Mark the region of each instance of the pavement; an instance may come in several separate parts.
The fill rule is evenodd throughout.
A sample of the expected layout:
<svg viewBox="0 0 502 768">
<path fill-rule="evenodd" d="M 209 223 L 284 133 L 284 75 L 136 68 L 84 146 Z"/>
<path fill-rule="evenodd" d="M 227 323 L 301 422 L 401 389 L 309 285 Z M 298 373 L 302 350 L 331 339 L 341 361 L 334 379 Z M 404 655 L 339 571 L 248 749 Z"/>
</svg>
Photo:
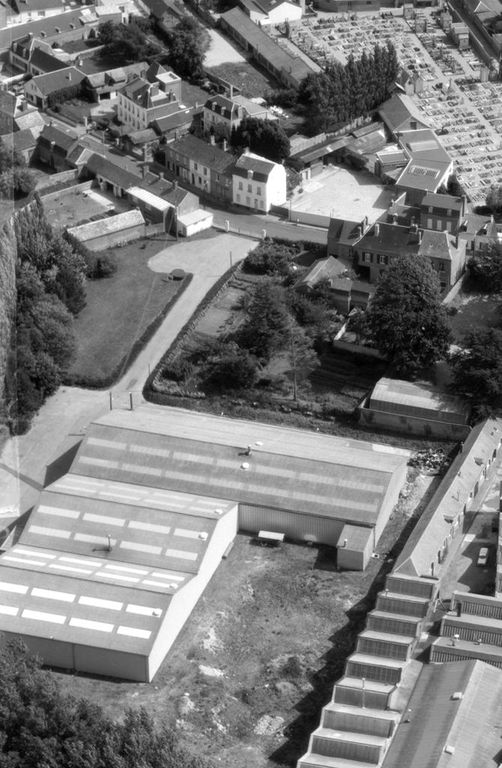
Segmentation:
<svg viewBox="0 0 502 768">
<path fill-rule="evenodd" d="M 180 242 L 157 254 L 150 265 L 155 272 L 169 272 L 177 266 L 193 273 L 194 277 L 181 298 L 171 310 L 157 332 L 111 390 L 90 390 L 64 386 L 48 399 L 35 417 L 28 434 L 9 439 L 0 454 L 0 532 L 35 504 L 44 485 L 48 465 L 81 440 L 89 423 L 108 411 L 110 404 L 117 408 L 129 408 L 131 396 L 135 405 L 143 400 L 142 389 L 150 370 L 153 369 L 210 288 L 230 266 L 230 258 L 233 264 L 243 259 L 255 244 L 252 240 L 231 234 L 222 234 L 212 239 Z"/>
</svg>

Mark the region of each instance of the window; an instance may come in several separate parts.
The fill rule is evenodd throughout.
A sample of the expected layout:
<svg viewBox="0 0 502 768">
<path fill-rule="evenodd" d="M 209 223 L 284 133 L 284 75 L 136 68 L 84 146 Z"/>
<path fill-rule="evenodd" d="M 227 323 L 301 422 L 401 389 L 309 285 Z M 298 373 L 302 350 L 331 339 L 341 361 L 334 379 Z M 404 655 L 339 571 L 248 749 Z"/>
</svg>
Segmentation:
<svg viewBox="0 0 502 768">
<path fill-rule="evenodd" d="M 362 257 L 361 259 L 362 263 L 372 263 L 372 255 L 368 252 L 363 252 Z"/>
<path fill-rule="evenodd" d="M 196 163 L 194 163 L 194 168 L 197 172 L 198 168 L 198 164 Z"/>
<path fill-rule="evenodd" d="M 251 202 L 250 198 L 248 195 L 246 198 L 246 204 L 249 208 L 251 204 Z"/>
<path fill-rule="evenodd" d="M 207 175 L 207 169 L 205 166 L 203 169 L 203 174 L 206 175 Z"/>
<path fill-rule="evenodd" d="M 240 193 L 239 195 L 237 192 L 236 197 L 237 202 L 240 202 Z"/>
<path fill-rule="evenodd" d="M 248 184 L 247 190 L 250 194 L 252 191 L 252 184 Z"/>
<path fill-rule="evenodd" d="M 241 190 L 243 190 L 243 183 L 240 181 L 238 185 L 238 189 Z"/>
</svg>

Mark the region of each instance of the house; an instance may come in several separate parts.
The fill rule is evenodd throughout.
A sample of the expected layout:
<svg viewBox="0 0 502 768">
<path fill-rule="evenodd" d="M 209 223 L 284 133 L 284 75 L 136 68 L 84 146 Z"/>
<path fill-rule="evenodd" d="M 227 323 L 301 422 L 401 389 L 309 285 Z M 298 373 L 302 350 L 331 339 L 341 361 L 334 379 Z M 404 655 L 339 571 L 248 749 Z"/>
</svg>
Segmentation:
<svg viewBox="0 0 502 768">
<path fill-rule="evenodd" d="M 409 161 L 396 180 L 396 188 L 398 194 L 406 192 L 406 202 L 419 205 L 425 193 L 437 193 L 442 186 L 446 187 L 450 176 L 453 170 L 453 160 L 441 143 L 435 133 L 430 128 L 400 132 L 399 143 L 401 147 L 409 157 Z"/>
<path fill-rule="evenodd" d="M 98 25 L 99 21 L 93 6 L 83 6 L 54 15 L 21 24 L 17 24 L 0 30 L 0 53 L 9 53 L 9 62 L 15 67 L 23 71 L 27 69 L 28 52 L 31 47 L 28 40 L 30 36 L 34 39 L 41 39 L 53 46 L 59 47 L 66 42 L 86 39 L 96 34 L 95 29 Z"/>
<path fill-rule="evenodd" d="M 261 212 L 268 212 L 273 205 L 281 205 L 286 201 L 287 189 L 286 172 L 284 166 L 252 153 L 248 152 L 242 155 L 235 164 L 232 173 L 233 202 L 249 209 Z"/>
<path fill-rule="evenodd" d="M 164 66 L 157 62 L 152 62 L 149 67 L 144 77 L 151 83 L 158 83 L 164 92 L 171 95 L 172 100 L 175 100 L 181 103 L 182 101 L 182 79 L 172 71 L 165 68 Z"/>
<path fill-rule="evenodd" d="M 193 122 L 195 115 L 197 115 L 200 109 L 192 107 L 191 108 L 181 109 L 178 110 L 152 121 L 151 126 L 155 131 L 159 137 L 163 137 L 167 141 L 179 138 L 187 134 Z"/>
<path fill-rule="evenodd" d="M 164 149 L 165 165 L 175 177 L 218 199 L 230 202 L 232 198 L 232 168 L 235 162 L 234 156 L 222 150 L 214 144 L 208 143 L 188 133 L 188 135 L 167 144 Z"/>
<path fill-rule="evenodd" d="M 237 6 L 220 15 L 220 23 L 222 30 L 232 37 L 243 49 L 251 54 L 254 60 L 286 87 L 298 87 L 302 81 L 307 75 L 322 71 L 318 65 L 308 63 L 301 57 L 294 56 L 280 46 L 255 23 Z"/>
<path fill-rule="evenodd" d="M 64 128 L 60 125 L 49 124 L 45 126 L 38 137 L 36 153 L 40 162 L 57 171 L 67 170 L 72 166 L 68 161 L 68 156 L 77 143 L 78 136 L 74 131 L 69 128 Z"/>
<path fill-rule="evenodd" d="M 4 144 L 10 151 L 19 153 L 28 165 L 35 151 L 37 144 L 37 140 L 33 134 L 29 129 L 24 129 L 13 133 L 2 136 L 2 140 Z"/>
<path fill-rule="evenodd" d="M 37 139 L 47 122 L 47 118 L 36 109 L 28 109 L 17 115 L 14 119 L 14 123 L 18 131 L 29 129 Z M 25 101 L 23 106 L 27 108 L 27 104 Z"/>
<path fill-rule="evenodd" d="M 316 260 L 308 271 L 299 279 L 295 285 L 295 289 L 300 292 L 307 293 L 311 292 L 320 281 L 327 281 L 331 282 L 347 271 L 347 266 L 331 255 L 326 258 Z"/>
<path fill-rule="evenodd" d="M 466 197 L 456 197 L 444 194 L 426 193 L 420 203 L 420 226 L 430 230 L 443 231 L 447 231 L 455 235 L 458 232 L 460 225 L 468 211 Z"/>
<path fill-rule="evenodd" d="M 15 118 L 21 114 L 25 103 L 20 97 L 7 90 L 0 90 L 0 135 L 6 135 L 11 133 L 16 130 Z"/>
<path fill-rule="evenodd" d="M 85 89 L 94 103 L 117 98 L 119 91 L 125 87 L 129 80 L 136 75 L 142 77 L 147 73 L 148 65 L 144 62 L 139 62 L 99 72 L 88 72 L 85 61 L 77 67 L 86 74 L 85 85 Z"/>
<path fill-rule="evenodd" d="M 25 83 L 24 88 L 26 99 L 40 109 L 46 109 L 61 101 L 65 100 L 79 94 L 82 90 L 82 84 L 85 79 L 85 75 L 74 67 L 66 67 L 66 68 L 35 77 Z"/>
<path fill-rule="evenodd" d="M 145 236 L 145 221 L 141 212 L 137 209 L 128 211 L 87 223 L 68 229 L 68 234 L 91 251 L 100 251 L 110 247 L 125 244 Z"/>
<path fill-rule="evenodd" d="M 485 252 L 495 246 L 501 247 L 502 241 L 502 228 L 500 224 L 496 223 L 493 216 L 482 215 L 473 213 L 469 213 L 463 217 L 458 230 L 460 240 L 465 240 L 467 253 L 470 255 L 476 255 Z"/>
<path fill-rule="evenodd" d="M 447 291 L 459 278 L 465 269 L 466 253 L 465 242 L 447 232 L 435 232 L 420 229 L 416 223 L 412 223 L 409 227 L 380 221 L 369 228 L 353 246 L 354 265 L 363 277 L 374 283 L 378 280 L 392 260 L 401 254 L 409 254 L 428 258 L 437 272 L 442 291 Z"/>
<path fill-rule="evenodd" d="M 152 147 L 158 143 L 159 137 L 153 128 L 149 128 L 131 132 L 122 136 L 120 140 L 122 149 L 127 153 L 141 158 L 145 158 L 145 153 L 151 152 Z"/>
<path fill-rule="evenodd" d="M 66 67 L 67 63 L 57 56 L 55 54 L 51 44 L 30 34 L 13 44 L 10 53 L 10 59 L 13 66 L 21 69 L 27 73 L 35 76 L 58 70 Z"/>
<path fill-rule="evenodd" d="M 85 166 L 89 175 L 95 177 L 101 190 L 112 193 L 116 198 L 126 197 L 129 188 L 138 184 L 141 180 L 141 175 L 137 170 L 135 166 L 131 166 L 130 162 L 125 163 L 123 157 L 114 157 L 114 162 L 109 158 L 95 152 L 88 159 Z"/>
<path fill-rule="evenodd" d="M 328 256 L 334 256 L 338 258 L 352 259 L 353 255 L 353 247 L 361 238 L 363 234 L 368 228 L 368 219 L 366 216 L 363 221 L 349 221 L 337 218 L 331 218 L 329 223 L 327 245 L 327 252 Z"/>
<path fill-rule="evenodd" d="M 305 0 L 303 0 L 298 4 L 289 0 L 238 0 L 238 5 L 251 20 L 258 25 L 277 24 L 281 24 L 287 21 L 296 21 L 300 20 L 305 12 Z"/>
<path fill-rule="evenodd" d="M 429 127 L 424 119 L 421 111 L 412 99 L 405 94 L 395 92 L 392 97 L 382 104 L 378 110 L 378 115 L 385 125 L 391 137 L 396 140 L 402 131 L 413 131 Z"/>
<path fill-rule="evenodd" d="M 10 21 L 16 24 L 28 23 L 35 20 L 60 14 L 67 8 L 65 0 L 11 0 L 11 6 L 16 16 L 11 17 Z"/>
<path fill-rule="evenodd" d="M 178 111 L 180 108 L 176 95 L 177 88 L 172 89 L 168 83 L 162 83 L 158 82 L 152 83 L 141 77 L 135 77 L 118 93 L 117 116 L 119 120 L 134 130 L 146 129 L 154 121 Z"/>
<path fill-rule="evenodd" d="M 228 96 L 216 94 L 205 102 L 203 109 L 203 126 L 205 130 L 208 130 L 224 126 L 229 137 L 232 129 L 237 128 L 243 119 L 250 117 L 266 120 L 277 120 L 277 116 L 272 113 L 267 107 L 256 103 L 240 95 L 234 96 Z"/>
</svg>

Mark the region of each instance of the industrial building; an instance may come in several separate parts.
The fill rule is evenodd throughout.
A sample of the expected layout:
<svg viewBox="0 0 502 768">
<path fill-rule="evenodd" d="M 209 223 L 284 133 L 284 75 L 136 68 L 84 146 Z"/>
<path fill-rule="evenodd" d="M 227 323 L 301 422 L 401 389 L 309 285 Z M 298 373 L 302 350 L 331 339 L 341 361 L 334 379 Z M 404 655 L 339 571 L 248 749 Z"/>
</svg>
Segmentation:
<svg viewBox="0 0 502 768">
<path fill-rule="evenodd" d="M 372 444 L 174 409 L 144 406 L 134 411 L 112 411 L 89 426 L 67 472 L 44 489 L 17 542 L 0 556 L 0 630 L 7 635 L 19 635 L 49 665 L 86 672 L 150 682 L 239 529 L 276 531 L 293 539 L 339 545 L 344 567 L 363 569 L 394 505 L 405 477 L 408 452 Z"/>
</svg>

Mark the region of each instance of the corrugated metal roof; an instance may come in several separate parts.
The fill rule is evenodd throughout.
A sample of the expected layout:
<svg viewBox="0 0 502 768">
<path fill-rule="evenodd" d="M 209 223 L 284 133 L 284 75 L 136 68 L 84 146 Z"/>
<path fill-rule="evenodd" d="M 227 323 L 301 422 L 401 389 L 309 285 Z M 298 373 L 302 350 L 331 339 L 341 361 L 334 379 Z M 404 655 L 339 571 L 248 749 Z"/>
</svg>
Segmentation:
<svg viewBox="0 0 502 768">
<path fill-rule="evenodd" d="M 170 208 L 174 208 L 174 206 L 162 198 L 140 187 L 134 186 L 127 189 L 127 193 L 133 197 L 145 203 L 154 209 L 162 212 L 166 211 Z"/>
<path fill-rule="evenodd" d="M 430 412 L 430 418 L 437 420 L 454 421 L 458 423 L 467 423 L 469 410 L 460 398 L 447 394 L 427 383 L 420 384 L 397 379 L 383 377 L 376 383 L 370 398 L 370 407 L 382 409 L 387 405 L 392 406 L 392 411 L 405 414 L 425 416 Z"/>
<path fill-rule="evenodd" d="M 67 232 L 80 240 L 85 241 L 110 234 L 122 231 L 131 227 L 140 225 L 145 223 L 143 216 L 139 210 L 135 209 L 101 219 L 69 229 Z"/>
</svg>

